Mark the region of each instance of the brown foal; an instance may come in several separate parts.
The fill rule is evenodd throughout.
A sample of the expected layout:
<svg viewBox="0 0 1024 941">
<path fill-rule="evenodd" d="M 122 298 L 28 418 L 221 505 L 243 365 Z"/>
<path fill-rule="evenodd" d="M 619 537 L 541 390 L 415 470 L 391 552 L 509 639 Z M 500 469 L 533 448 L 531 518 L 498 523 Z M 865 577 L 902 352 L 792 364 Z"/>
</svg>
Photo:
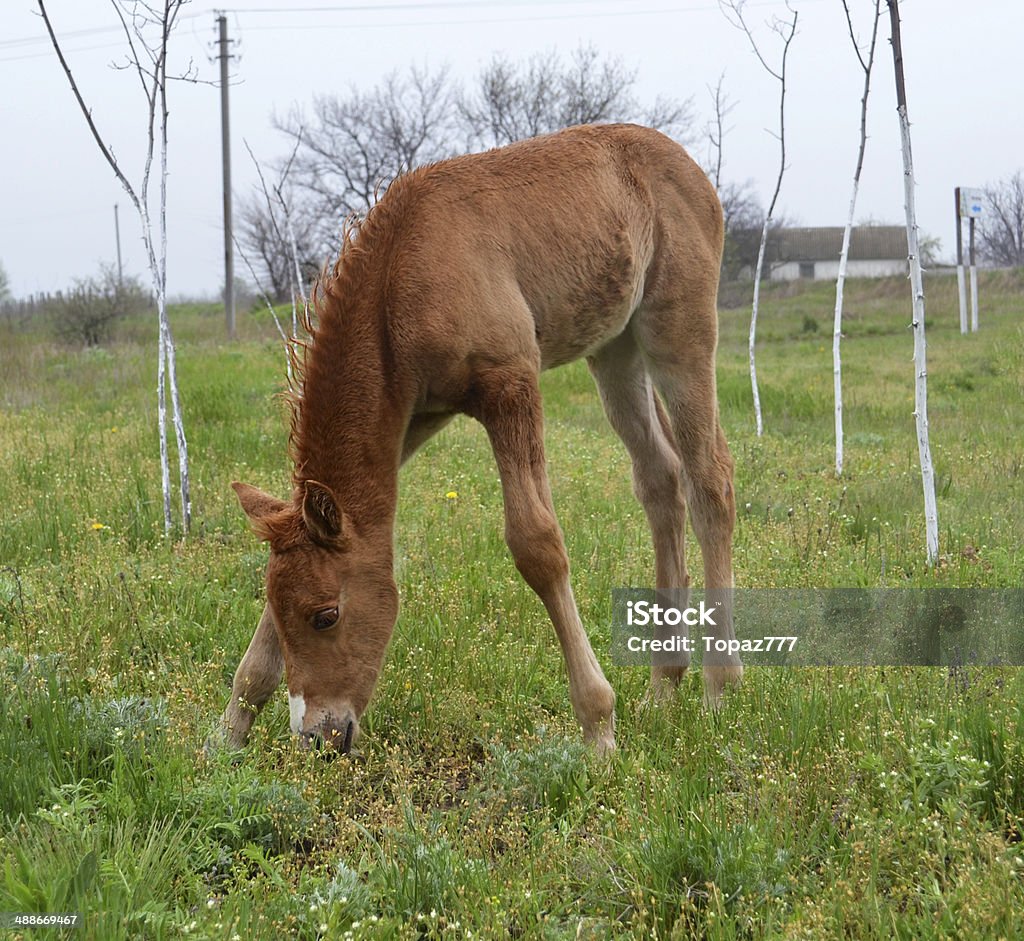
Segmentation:
<svg viewBox="0 0 1024 941">
<path fill-rule="evenodd" d="M 316 329 L 303 357 L 301 391 L 293 397 L 294 495 L 284 502 L 241 483 L 233 485 L 256 533 L 270 543 L 266 608 L 234 678 L 231 697 L 222 719 L 222 740 L 236 748 L 246 742 L 254 717 L 287 672 L 292 731 L 304 738 L 347 752 L 375 686 L 398 613 L 393 546 L 399 467 L 458 412 L 480 420 L 488 433 L 503 487 L 507 543 L 520 573 L 542 600 L 553 623 L 567 664 L 570 699 L 585 740 L 602 753 L 614 748 L 614 696 L 584 631 L 570 585 L 568 557 L 552 503 L 545 462 L 539 372 L 586 356 L 610 422 L 632 456 L 634 488 L 649 520 L 654 542 L 657 588 L 685 597 L 689 582 L 683 545 L 687 502 L 704 560 L 705 589 L 719 608 L 717 635 L 731 640 L 732 538 L 735 515 L 732 460 L 718 420 L 715 374 L 717 331 L 716 297 L 723 239 L 722 211 L 712 185 L 679 145 L 657 132 L 634 125 L 577 127 L 489 152 L 447 160 L 400 176 L 345 243 L 340 259 L 315 292 Z M 739 682 L 743 667 L 734 655 L 704 667 L 705 700 L 715 707 L 726 685 Z M 652 666 L 652 693 L 659 697 L 678 683 L 689 661 Z"/>
</svg>

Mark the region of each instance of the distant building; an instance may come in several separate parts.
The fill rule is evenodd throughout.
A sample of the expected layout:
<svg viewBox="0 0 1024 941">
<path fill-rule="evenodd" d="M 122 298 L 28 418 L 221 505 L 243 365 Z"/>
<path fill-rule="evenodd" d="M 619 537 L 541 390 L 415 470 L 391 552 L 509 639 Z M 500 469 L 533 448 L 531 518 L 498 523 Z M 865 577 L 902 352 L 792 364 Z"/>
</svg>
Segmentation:
<svg viewBox="0 0 1024 941">
<path fill-rule="evenodd" d="M 769 279 L 775 281 L 787 281 L 799 279 L 833 280 L 837 279 L 844 227 L 816 227 L 812 228 L 780 228 L 769 235 L 767 250 L 770 267 Z M 847 268 L 847 277 L 882 277 L 907 274 L 907 232 L 903 226 L 855 226 L 852 231 Z"/>
</svg>

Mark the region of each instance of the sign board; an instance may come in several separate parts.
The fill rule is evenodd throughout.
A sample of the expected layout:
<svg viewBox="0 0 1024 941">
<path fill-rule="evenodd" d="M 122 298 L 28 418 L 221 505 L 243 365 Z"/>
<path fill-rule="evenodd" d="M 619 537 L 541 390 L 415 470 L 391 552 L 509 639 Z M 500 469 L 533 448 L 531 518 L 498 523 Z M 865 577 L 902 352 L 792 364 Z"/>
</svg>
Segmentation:
<svg viewBox="0 0 1024 941">
<path fill-rule="evenodd" d="M 960 199 L 960 216 L 963 218 L 979 218 L 982 214 L 984 200 L 984 196 L 981 190 L 973 188 L 959 187 Z"/>
</svg>

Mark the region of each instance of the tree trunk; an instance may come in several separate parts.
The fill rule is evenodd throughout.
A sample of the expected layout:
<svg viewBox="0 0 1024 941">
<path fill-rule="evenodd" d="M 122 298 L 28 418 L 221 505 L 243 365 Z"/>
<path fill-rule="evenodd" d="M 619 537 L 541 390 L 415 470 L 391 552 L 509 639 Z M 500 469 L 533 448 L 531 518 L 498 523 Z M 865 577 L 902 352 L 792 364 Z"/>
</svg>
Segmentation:
<svg viewBox="0 0 1024 941">
<path fill-rule="evenodd" d="M 860 114 L 860 140 L 852 187 L 848 218 L 843 237 L 836 288 L 836 302 L 834 316 L 833 345 L 834 408 L 835 420 L 835 460 L 836 476 L 841 477 L 843 469 L 844 449 L 841 347 L 843 296 L 855 210 L 867 141 L 867 109 L 880 13 L 880 0 L 876 0 L 871 41 L 867 61 L 862 55 L 858 46 L 848 5 L 843 1 L 851 38 L 865 77 Z"/>
<path fill-rule="evenodd" d="M 930 449 L 927 407 L 927 379 L 925 321 L 925 305 L 916 214 L 911 140 L 904 78 L 898 6 L 897 0 L 887 0 L 890 16 L 904 172 L 905 204 L 910 272 L 912 290 L 915 376 L 915 415 L 925 508 L 927 562 L 933 566 L 938 558 L 938 521 L 933 468 Z"/>
<path fill-rule="evenodd" d="M 759 305 L 759 292 L 766 249 L 766 244 L 771 218 L 768 214 L 763 225 L 754 277 L 754 287 L 749 337 L 748 355 L 755 417 L 756 433 L 759 438 L 763 433 L 763 421 L 756 370 L 755 353 L 756 330 Z"/>
</svg>

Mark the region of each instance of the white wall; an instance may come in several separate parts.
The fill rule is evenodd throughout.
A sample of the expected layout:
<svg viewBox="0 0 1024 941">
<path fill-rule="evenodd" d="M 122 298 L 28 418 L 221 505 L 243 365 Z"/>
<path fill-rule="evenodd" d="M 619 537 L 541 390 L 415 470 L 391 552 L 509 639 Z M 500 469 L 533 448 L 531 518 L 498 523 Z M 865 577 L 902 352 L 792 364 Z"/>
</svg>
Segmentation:
<svg viewBox="0 0 1024 941">
<path fill-rule="evenodd" d="M 881 260 L 847 260 L 847 277 L 862 277 L 871 278 L 907 274 L 907 263 L 905 259 Z M 771 281 L 792 281 L 801 277 L 801 262 L 789 262 L 773 267 L 770 276 Z M 814 280 L 835 280 L 838 276 L 839 262 L 838 258 L 834 260 L 814 261 Z"/>
</svg>

